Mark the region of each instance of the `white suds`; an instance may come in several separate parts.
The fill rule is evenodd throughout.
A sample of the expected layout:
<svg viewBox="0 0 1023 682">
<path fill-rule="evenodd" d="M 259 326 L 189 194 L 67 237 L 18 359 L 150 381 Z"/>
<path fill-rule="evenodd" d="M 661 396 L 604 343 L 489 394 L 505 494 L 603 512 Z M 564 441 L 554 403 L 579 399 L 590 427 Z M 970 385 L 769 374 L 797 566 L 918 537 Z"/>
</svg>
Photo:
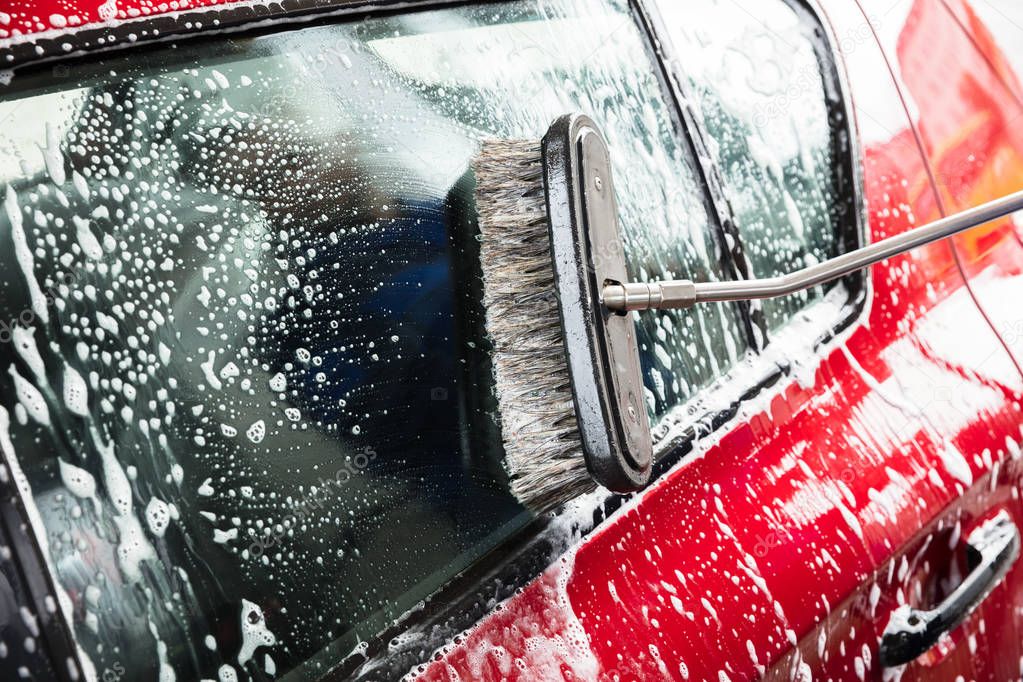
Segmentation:
<svg viewBox="0 0 1023 682">
<path fill-rule="evenodd" d="M 275 635 L 267 628 L 262 610 L 253 602 L 243 599 L 240 617 L 242 644 L 237 659 L 239 665 L 244 667 L 251 659 L 257 649 L 261 647 L 273 646 L 277 641 Z"/>
<path fill-rule="evenodd" d="M 49 322 L 49 313 L 46 300 L 35 277 L 34 268 L 34 259 L 28 243 L 24 229 L 21 211 L 14 188 L 8 185 L 6 190 L 5 209 L 11 225 L 11 233 L 14 246 L 14 254 L 24 276 L 28 287 L 32 309 L 36 316 L 44 323 Z"/>
</svg>

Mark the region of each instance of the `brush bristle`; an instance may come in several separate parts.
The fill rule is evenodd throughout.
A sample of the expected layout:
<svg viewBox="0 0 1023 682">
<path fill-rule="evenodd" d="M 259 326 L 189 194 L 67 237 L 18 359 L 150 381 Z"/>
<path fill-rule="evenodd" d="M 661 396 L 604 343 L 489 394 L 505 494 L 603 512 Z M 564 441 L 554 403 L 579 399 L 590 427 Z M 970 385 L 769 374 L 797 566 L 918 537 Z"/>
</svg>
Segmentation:
<svg viewBox="0 0 1023 682">
<path fill-rule="evenodd" d="M 594 488 L 583 457 L 564 346 L 551 257 L 540 145 L 537 141 L 502 140 L 486 142 L 474 163 L 477 184 L 476 195 L 481 237 L 481 255 L 487 332 L 493 342 L 493 363 L 503 442 L 512 493 L 526 506 L 537 511 L 548 510 Z"/>
</svg>

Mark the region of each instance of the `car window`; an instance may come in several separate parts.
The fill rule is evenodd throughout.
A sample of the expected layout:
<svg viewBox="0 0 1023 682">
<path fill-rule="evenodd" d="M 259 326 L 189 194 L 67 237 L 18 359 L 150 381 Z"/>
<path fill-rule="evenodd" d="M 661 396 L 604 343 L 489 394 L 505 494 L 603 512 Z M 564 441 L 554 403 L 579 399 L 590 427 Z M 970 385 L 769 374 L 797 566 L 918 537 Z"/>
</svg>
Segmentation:
<svg viewBox="0 0 1023 682">
<path fill-rule="evenodd" d="M 616 165 L 617 190 L 631 268 L 636 278 L 721 276 L 711 210 L 647 45 L 625 2 L 547 0 L 434 10 L 266 35 L 181 44 L 16 77 L 0 102 L 3 210 L 0 214 L 0 446 L 30 493 L 33 521 L 88 665 L 135 679 L 294 675 L 306 680 L 348 654 L 526 524 L 531 518 L 507 493 L 482 323 L 470 160 L 485 137 L 539 137 L 558 114 L 582 110 L 604 122 Z M 651 414 L 664 415 L 725 370 L 746 349 L 733 306 L 637 316 Z"/>
<path fill-rule="evenodd" d="M 821 26 L 799 3 L 780 0 L 666 0 L 658 3 L 668 38 L 673 44 L 683 88 L 691 95 L 696 117 L 707 135 L 710 154 L 720 171 L 726 195 L 737 224 L 752 276 L 772 278 L 835 256 L 841 251 L 842 239 L 856 228 L 849 165 L 848 123 L 836 81 L 835 66 L 828 55 Z M 820 287 L 761 303 L 768 327 L 775 330 L 822 293 Z"/>
</svg>

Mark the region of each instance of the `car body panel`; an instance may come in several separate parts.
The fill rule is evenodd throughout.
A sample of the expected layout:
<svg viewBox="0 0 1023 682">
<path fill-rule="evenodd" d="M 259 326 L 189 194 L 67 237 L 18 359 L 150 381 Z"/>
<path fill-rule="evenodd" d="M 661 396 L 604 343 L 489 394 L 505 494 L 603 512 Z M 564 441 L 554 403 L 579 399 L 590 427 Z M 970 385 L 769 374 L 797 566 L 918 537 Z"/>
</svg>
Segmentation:
<svg viewBox="0 0 1023 682">
<path fill-rule="evenodd" d="M 924 150 L 943 214 L 969 208 L 1020 189 L 1023 164 L 1023 102 L 1018 93 L 1020 83 L 970 9 L 961 0 L 932 7 L 932 3 L 903 1 L 893 6 L 867 0 L 863 4 L 874 18 L 884 49 L 898 81 L 920 143 Z M 956 255 L 968 277 L 971 289 L 985 315 L 1001 334 L 1018 366 L 1023 359 L 1023 345 L 1016 338 L 1021 317 L 1012 300 L 1023 292 L 1023 247 L 1015 218 L 1004 219 L 954 238 Z M 929 48 L 936 41 L 943 46 L 939 52 Z M 891 10 L 881 15 L 882 5 Z"/>
<path fill-rule="evenodd" d="M 1012 56 L 1002 52 L 1002 47 L 1009 47 L 1006 45 L 1000 46 L 991 29 L 977 13 L 977 9 L 984 9 L 983 4 L 975 8 L 968 0 L 943 0 L 943 1 L 981 57 L 1016 99 L 1023 99 L 1023 84 L 1020 80 L 1019 71 L 1020 64 L 1014 62 Z M 1003 13 L 1004 7 L 992 8 L 991 20 L 1006 21 L 1011 24 L 1014 18 Z"/>
<path fill-rule="evenodd" d="M 871 17 L 907 105 L 906 109 L 925 155 L 943 215 L 968 208 L 1019 189 L 1023 178 L 1023 136 L 1015 124 L 1023 115 L 1018 78 L 968 4 L 960 0 L 940 3 L 900 2 L 894 6 L 869 0 L 861 2 Z M 1023 652 L 1019 643 L 1023 624 L 1020 613 L 1023 579 L 1018 568 L 1009 575 L 1000 589 L 946 642 L 922 658 L 911 679 L 933 679 L 949 668 L 980 679 L 1010 679 L 1023 675 Z M 1017 366 L 1023 356 L 1017 300 L 1023 292 L 1023 249 L 1016 223 L 1012 217 L 954 238 L 955 256 L 968 279 L 969 291 L 987 322 L 998 331 L 1001 341 Z M 1000 472 L 997 457 L 990 473 L 990 490 L 964 506 L 969 519 L 983 514 L 984 506 L 1009 508 L 1020 520 L 1020 465 L 1011 458 Z M 959 664 L 944 661 L 959 656 Z M 931 49 L 936 42 L 942 50 Z"/>
</svg>

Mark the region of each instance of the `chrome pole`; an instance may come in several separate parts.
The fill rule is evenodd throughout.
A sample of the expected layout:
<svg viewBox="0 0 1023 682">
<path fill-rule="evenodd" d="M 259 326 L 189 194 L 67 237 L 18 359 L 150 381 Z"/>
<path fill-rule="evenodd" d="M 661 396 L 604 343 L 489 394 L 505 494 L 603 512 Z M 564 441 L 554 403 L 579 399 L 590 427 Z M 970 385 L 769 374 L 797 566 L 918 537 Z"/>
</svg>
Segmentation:
<svg viewBox="0 0 1023 682">
<path fill-rule="evenodd" d="M 1023 190 L 905 232 L 782 276 L 760 279 L 714 282 L 696 282 L 681 280 L 642 283 L 608 284 L 602 290 L 602 302 L 608 309 L 622 313 L 635 310 L 689 308 L 697 303 L 772 298 L 787 295 L 835 280 L 889 258 L 1023 210 Z"/>
</svg>

